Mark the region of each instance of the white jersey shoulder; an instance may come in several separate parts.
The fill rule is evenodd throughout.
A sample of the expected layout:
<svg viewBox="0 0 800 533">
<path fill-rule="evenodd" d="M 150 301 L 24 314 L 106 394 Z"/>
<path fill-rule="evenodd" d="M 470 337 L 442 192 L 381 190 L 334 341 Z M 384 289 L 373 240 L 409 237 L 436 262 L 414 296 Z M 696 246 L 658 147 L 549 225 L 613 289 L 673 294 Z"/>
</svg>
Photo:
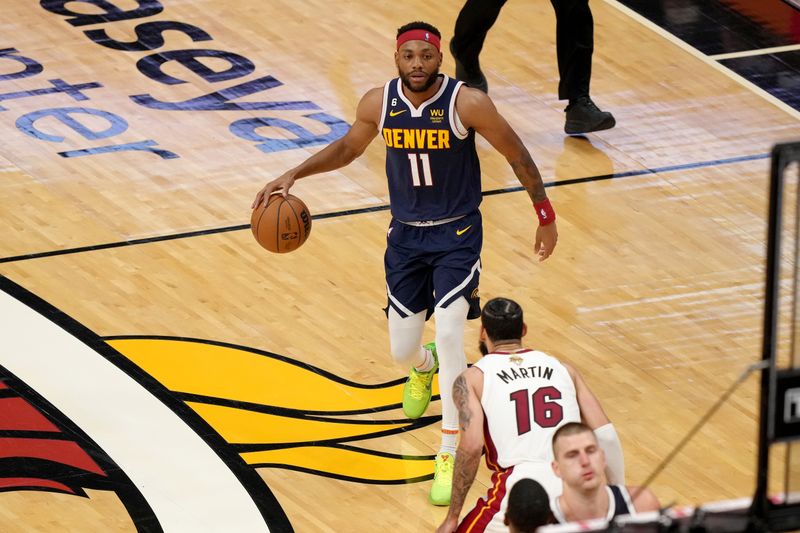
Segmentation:
<svg viewBox="0 0 800 533">
<path fill-rule="evenodd" d="M 563 424 L 580 421 L 580 413 L 574 383 L 566 367 L 555 358 L 543 352 L 531 350 L 525 350 L 512 353 L 491 353 L 474 364 L 483 372 L 483 390 L 481 401 L 488 427 L 487 442 L 487 462 L 494 463 L 501 469 L 525 462 L 552 462 L 551 442 L 553 434 Z"/>
</svg>

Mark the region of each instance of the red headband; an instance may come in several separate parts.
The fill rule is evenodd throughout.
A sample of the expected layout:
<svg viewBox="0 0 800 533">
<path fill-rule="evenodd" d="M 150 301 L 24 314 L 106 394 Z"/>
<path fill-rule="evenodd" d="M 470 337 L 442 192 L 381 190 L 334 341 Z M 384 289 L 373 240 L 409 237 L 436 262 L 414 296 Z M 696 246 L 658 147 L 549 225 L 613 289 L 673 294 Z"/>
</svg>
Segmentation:
<svg viewBox="0 0 800 533">
<path fill-rule="evenodd" d="M 434 34 L 426 30 L 420 29 L 412 29 L 414 30 L 409 30 L 401 34 L 397 39 L 397 49 L 399 50 L 400 46 L 404 43 L 411 40 L 419 40 L 428 42 L 435 46 L 437 50 L 440 50 L 440 39 Z"/>
</svg>

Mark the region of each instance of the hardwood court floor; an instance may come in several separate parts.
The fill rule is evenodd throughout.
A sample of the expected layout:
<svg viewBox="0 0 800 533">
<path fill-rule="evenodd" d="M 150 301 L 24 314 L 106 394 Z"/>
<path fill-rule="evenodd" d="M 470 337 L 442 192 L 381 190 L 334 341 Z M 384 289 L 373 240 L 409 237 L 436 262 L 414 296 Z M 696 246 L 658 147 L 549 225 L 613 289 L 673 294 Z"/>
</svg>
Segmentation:
<svg viewBox="0 0 800 533">
<path fill-rule="evenodd" d="M 448 43 L 461 2 L 387 4 L 310 0 L 303 2 L 148 2 L 154 12 L 133 19 L 91 18 L 100 10 L 82 2 L 33 4 L 0 0 L 0 125 L 2 333 L 8 344 L 0 353 L 0 531 L 264 530 L 331 531 L 431 531 L 446 512 L 425 502 L 439 439 L 437 401 L 417 424 L 403 419 L 398 390 L 405 373 L 388 356 L 382 259 L 388 215 L 382 146 L 374 142 L 363 157 L 343 170 L 302 180 L 293 189 L 316 215 L 310 240 L 294 254 L 270 255 L 256 245 L 247 227 L 251 199 L 264 182 L 301 161 L 349 124 L 361 94 L 393 77 L 394 29 L 415 18 L 433 22 Z M 563 135 L 563 104 L 556 99 L 555 22 L 549 2 L 508 2 L 481 56 L 495 103 L 527 144 L 542 172 L 558 216 L 560 239 L 555 256 L 540 265 L 531 250 L 536 218 L 507 164 L 481 139 L 485 233 L 481 297 L 512 296 L 524 306 L 529 327 L 527 343 L 579 366 L 617 427 L 624 447 L 629 484 L 641 483 L 746 367 L 760 358 L 768 153 L 775 142 L 800 139 L 799 113 L 610 0 L 591 2 L 597 28 L 592 95 L 618 118 L 614 129 L 582 139 Z M 754 486 L 758 381 L 752 375 L 651 485 L 663 503 L 691 504 L 750 495 Z M 209 50 L 192 71 L 173 60 L 200 49 Z M 482 466 L 467 502 L 486 492 L 490 478 Z M 471 322 L 466 333 L 469 360 L 476 360 L 477 325 Z M 66 92 L 63 84 L 99 84 Z M 453 60 L 445 54 L 444 73 L 453 73 Z"/>
</svg>

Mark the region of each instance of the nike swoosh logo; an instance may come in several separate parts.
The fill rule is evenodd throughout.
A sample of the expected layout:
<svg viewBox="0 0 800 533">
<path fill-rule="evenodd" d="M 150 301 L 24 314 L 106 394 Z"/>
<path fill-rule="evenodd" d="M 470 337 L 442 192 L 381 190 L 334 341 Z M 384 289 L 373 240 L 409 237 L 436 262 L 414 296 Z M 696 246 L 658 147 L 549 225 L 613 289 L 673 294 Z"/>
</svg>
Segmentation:
<svg viewBox="0 0 800 533">
<path fill-rule="evenodd" d="M 389 114 L 390 117 L 394 117 L 407 111 L 407 109 L 402 109 L 404 110 L 396 111 L 392 110 Z"/>
<path fill-rule="evenodd" d="M 472 225 L 468 226 L 467 227 L 460 230 L 456 230 L 456 234 L 459 236 L 463 234 L 469 230 L 472 226 Z"/>
</svg>

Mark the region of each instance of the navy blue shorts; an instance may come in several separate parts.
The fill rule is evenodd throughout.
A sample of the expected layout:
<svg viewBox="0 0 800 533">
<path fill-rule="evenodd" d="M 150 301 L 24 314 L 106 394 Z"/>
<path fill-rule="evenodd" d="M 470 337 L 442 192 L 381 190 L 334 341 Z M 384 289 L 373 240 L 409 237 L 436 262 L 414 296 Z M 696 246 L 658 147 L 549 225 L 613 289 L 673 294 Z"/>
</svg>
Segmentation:
<svg viewBox="0 0 800 533">
<path fill-rule="evenodd" d="M 403 318 L 427 310 L 426 319 L 430 317 L 437 306 L 445 308 L 459 297 L 464 296 L 470 304 L 468 319 L 480 317 L 480 304 L 478 289 L 481 268 L 480 255 L 482 244 L 482 221 L 481 214 L 477 211 L 450 223 L 428 226 L 412 226 L 393 219 L 390 224 L 387 236 L 387 247 L 384 260 L 388 295 L 388 305 L 395 309 Z"/>
</svg>

